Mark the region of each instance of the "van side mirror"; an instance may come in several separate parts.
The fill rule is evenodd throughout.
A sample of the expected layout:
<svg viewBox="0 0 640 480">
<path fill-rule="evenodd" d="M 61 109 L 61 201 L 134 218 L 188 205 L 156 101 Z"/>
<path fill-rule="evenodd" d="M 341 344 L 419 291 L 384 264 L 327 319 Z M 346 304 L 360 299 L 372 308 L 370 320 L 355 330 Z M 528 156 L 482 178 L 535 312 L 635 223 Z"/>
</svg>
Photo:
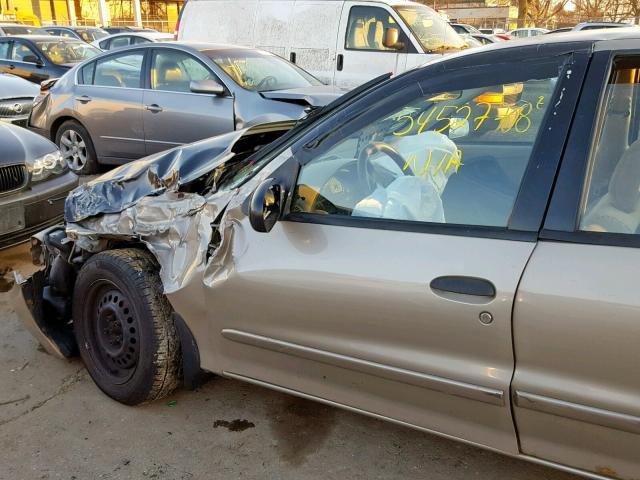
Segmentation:
<svg viewBox="0 0 640 480">
<path fill-rule="evenodd" d="M 194 93 L 210 94 L 218 96 L 224 95 L 225 91 L 224 87 L 214 80 L 194 80 L 190 82 L 190 91 Z"/>
<path fill-rule="evenodd" d="M 281 213 L 281 195 L 282 189 L 272 177 L 262 182 L 254 192 L 250 198 L 249 217 L 250 223 L 254 230 L 265 233 L 269 232 L 273 227 L 279 218 Z"/>
<path fill-rule="evenodd" d="M 394 27 L 390 27 L 385 30 L 385 33 L 383 41 L 383 45 L 387 48 L 398 50 L 403 50 L 405 47 L 404 42 L 400 42 L 399 39 L 400 34 L 398 28 Z"/>
</svg>

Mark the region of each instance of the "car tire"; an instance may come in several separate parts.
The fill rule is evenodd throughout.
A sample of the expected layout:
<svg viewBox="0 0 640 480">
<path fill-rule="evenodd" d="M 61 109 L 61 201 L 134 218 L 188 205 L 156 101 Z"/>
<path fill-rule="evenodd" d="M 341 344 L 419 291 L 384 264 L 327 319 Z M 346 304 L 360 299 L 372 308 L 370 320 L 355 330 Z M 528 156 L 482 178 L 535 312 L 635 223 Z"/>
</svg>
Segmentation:
<svg viewBox="0 0 640 480">
<path fill-rule="evenodd" d="M 74 120 L 66 120 L 57 130 L 55 136 L 55 143 L 59 148 L 68 165 L 71 170 L 80 175 L 86 175 L 98 172 L 98 164 L 95 149 L 89 133 L 81 124 Z"/>
<path fill-rule="evenodd" d="M 129 248 L 102 252 L 94 255 L 84 265 L 76 278 L 72 309 L 74 322 L 74 330 L 80 353 L 89 373 L 99 388 L 110 397 L 124 404 L 133 405 L 157 400 L 171 393 L 179 385 L 181 373 L 180 339 L 172 317 L 172 308 L 163 292 L 163 287 L 159 274 L 159 265 L 150 253 L 142 249 Z"/>
</svg>

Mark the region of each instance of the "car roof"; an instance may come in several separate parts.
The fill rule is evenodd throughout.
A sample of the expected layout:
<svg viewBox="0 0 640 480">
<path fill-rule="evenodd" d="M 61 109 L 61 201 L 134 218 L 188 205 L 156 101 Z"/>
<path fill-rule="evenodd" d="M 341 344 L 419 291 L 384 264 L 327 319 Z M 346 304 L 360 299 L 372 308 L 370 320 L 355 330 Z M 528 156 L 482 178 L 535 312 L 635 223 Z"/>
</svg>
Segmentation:
<svg viewBox="0 0 640 480">
<path fill-rule="evenodd" d="M 68 38 L 49 35 L 14 35 L 9 38 L 14 39 L 22 39 L 34 41 L 42 40 L 45 41 L 53 41 L 51 40 L 60 41 L 78 41 L 80 40 Z"/>
</svg>

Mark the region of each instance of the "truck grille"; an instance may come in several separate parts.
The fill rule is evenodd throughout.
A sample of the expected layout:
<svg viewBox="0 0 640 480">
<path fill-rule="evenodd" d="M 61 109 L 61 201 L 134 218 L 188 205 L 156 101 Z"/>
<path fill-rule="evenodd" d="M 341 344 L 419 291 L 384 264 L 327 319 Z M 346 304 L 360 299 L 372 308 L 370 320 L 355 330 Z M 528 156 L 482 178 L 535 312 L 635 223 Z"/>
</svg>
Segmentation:
<svg viewBox="0 0 640 480">
<path fill-rule="evenodd" d="M 4 193 L 19 189 L 25 185 L 27 180 L 27 173 L 25 165 L 9 165 L 7 166 L 0 166 L 0 193 Z"/>
<path fill-rule="evenodd" d="M 0 100 L 0 118 L 10 118 L 27 116 L 30 114 L 32 107 L 33 99 L 29 98 L 22 98 L 16 99 Z"/>
</svg>

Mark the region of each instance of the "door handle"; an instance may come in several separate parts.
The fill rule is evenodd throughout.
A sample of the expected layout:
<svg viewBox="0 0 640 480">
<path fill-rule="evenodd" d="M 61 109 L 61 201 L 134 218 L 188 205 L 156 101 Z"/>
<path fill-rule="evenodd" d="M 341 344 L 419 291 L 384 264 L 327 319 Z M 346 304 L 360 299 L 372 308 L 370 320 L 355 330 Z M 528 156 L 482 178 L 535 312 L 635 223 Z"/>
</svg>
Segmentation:
<svg viewBox="0 0 640 480">
<path fill-rule="evenodd" d="M 497 295 L 495 287 L 489 280 L 475 277 L 457 276 L 440 276 L 431 281 L 430 286 L 433 292 L 439 295 L 439 292 L 474 296 L 480 297 L 493 298 Z"/>
<path fill-rule="evenodd" d="M 337 69 L 338 71 L 342 71 L 343 68 L 344 58 L 343 54 L 338 54 L 337 57 Z"/>
<path fill-rule="evenodd" d="M 86 95 L 81 95 L 83 96 L 75 97 L 75 100 L 85 104 L 91 101 L 92 100 L 91 97 L 90 97 Z"/>
<path fill-rule="evenodd" d="M 151 111 L 149 112 L 155 113 L 162 112 L 163 110 L 159 105 L 155 104 L 150 104 L 152 105 L 147 105 L 145 106 L 146 110 Z"/>
</svg>

